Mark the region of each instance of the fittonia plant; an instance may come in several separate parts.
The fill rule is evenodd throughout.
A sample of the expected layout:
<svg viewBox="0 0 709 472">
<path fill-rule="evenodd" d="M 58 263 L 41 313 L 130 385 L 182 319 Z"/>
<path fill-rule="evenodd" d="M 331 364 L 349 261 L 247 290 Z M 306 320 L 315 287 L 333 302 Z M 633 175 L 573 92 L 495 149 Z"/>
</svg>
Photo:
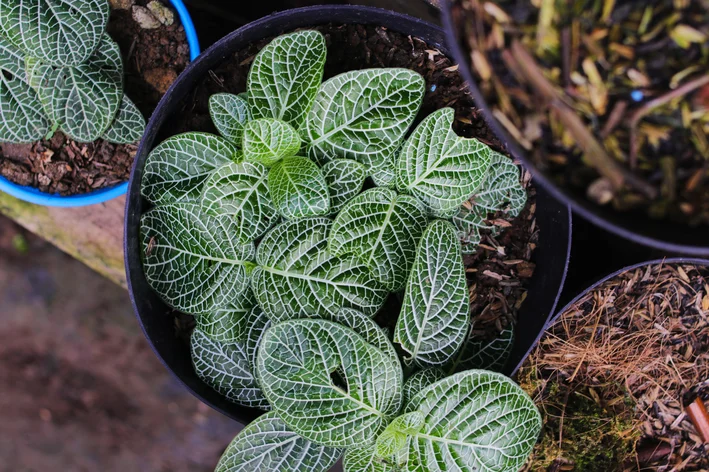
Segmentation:
<svg viewBox="0 0 709 472">
<path fill-rule="evenodd" d="M 326 52 L 325 39 L 319 32 L 305 31 L 279 37 L 258 54 L 250 71 L 245 95 L 215 94 L 210 101 L 211 116 L 221 136 L 194 132 L 175 136 L 156 146 L 145 164 L 141 193 L 154 207 L 141 217 L 145 274 L 152 287 L 172 307 L 195 316 L 197 324 L 191 339 L 193 363 L 200 378 L 234 403 L 271 410 L 242 430 L 217 465 L 217 471 L 325 471 L 343 455 L 346 472 L 422 471 L 517 471 L 527 458 L 542 426 L 540 416 L 530 398 L 507 377 L 487 370 L 464 370 L 500 364 L 513 340 L 509 335 L 487 346 L 470 338 L 469 302 L 462 251 L 474 251 L 489 212 L 506 211 L 510 217 L 517 215 L 527 200 L 516 165 L 475 139 L 459 138 L 452 130 L 454 110 L 446 108 L 427 116 L 406 139 L 423 100 L 425 84 L 421 75 L 405 69 L 375 69 L 347 72 L 322 83 Z M 390 293 L 403 291 L 403 306 L 392 337 L 372 320 Z"/>
<path fill-rule="evenodd" d="M 138 109 L 123 92 L 123 66 L 119 47 L 105 32 L 109 14 L 109 0 L 1 0 L 0 6 L 0 142 L 29 143 L 39 140 L 59 129 L 78 142 L 91 142 L 100 138 L 116 143 L 131 143 L 139 141 L 146 123 Z"/>
</svg>

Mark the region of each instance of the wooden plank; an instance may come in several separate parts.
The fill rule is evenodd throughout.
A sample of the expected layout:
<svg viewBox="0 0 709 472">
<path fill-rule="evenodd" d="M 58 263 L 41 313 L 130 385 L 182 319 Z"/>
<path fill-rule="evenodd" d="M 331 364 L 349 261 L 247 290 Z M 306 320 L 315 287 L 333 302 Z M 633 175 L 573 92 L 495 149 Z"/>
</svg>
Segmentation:
<svg viewBox="0 0 709 472">
<path fill-rule="evenodd" d="M 123 229 L 125 197 L 121 197 L 102 204 L 76 208 L 49 208 L 26 203 L 0 192 L 0 212 L 11 218 L 24 227 L 52 243 L 65 252 L 125 288 L 126 283 L 123 259 Z"/>
</svg>

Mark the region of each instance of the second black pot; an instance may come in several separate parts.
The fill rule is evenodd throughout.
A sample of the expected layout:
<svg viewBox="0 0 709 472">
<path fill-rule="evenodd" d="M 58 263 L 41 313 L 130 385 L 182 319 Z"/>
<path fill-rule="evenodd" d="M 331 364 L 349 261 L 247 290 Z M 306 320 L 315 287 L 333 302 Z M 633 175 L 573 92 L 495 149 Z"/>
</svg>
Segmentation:
<svg viewBox="0 0 709 472">
<path fill-rule="evenodd" d="M 127 201 L 125 225 L 125 259 L 129 291 L 133 305 L 144 332 L 155 352 L 167 368 L 199 399 L 228 416 L 244 423 L 254 420 L 261 412 L 232 404 L 200 380 L 192 368 L 188 344 L 176 336 L 173 313 L 152 290 L 145 279 L 141 261 L 141 248 L 139 236 L 140 216 L 148 207 L 140 192 L 144 166 L 148 154 L 160 141 L 176 133 L 173 120 L 192 97 L 197 85 L 208 79 L 211 70 L 232 57 L 233 53 L 255 42 L 300 28 L 312 27 L 325 24 L 353 24 L 382 26 L 390 30 L 420 38 L 446 55 L 443 30 L 433 25 L 405 15 L 375 8 L 352 6 L 320 6 L 281 12 L 252 23 L 223 38 L 200 56 L 178 79 L 164 97 L 151 119 L 135 159 Z M 536 223 L 540 229 L 540 241 L 534 255 L 536 271 L 530 282 L 528 296 L 519 315 L 517 342 L 510 365 L 515 365 L 527 351 L 549 317 L 555 310 L 566 276 L 571 240 L 571 217 L 569 208 L 551 197 L 549 193 L 540 188 L 537 195 Z"/>
</svg>

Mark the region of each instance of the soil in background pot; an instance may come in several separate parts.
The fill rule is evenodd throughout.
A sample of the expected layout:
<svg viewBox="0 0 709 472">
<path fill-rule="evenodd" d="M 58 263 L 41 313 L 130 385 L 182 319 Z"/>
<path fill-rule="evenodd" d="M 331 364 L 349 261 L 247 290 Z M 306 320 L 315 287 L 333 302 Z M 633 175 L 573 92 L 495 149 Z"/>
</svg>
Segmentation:
<svg viewBox="0 0 709 472">
<path fill-rule="evenodd" d="M 525 471 L 576 471 L 581 472 L 646 471 L 705 471 L 709 466 L 709 451 L 685 412 L 685 407 L 698 398 L 704 401 L 709 400 L 709 267 L 686 264 L 659 264 L 629 270 L 601 284 L 585 294 L 554 321 L 517 375 L 519 383 L 532 397 L 542 413 L 544 420 L 542 436 Z"/>
<path fill-rule="evenodd" d="M 84 193 L 128 181 L 137 145 L 117 145 L 101 140 L 90 143 L 77 143 L 60 132 L 56 132 L 52 138 L 31 144 L 0 144 L 0 175 L 20 185 L 31 186 L 50 194 L 72 195 Z M 123 56 L 124 76 L 124 92 L 138 107 L 146 118 L 150 116 L 164 93 L 189 62 L 189 50 L 184 30 L 177 15 L 173 11 L 173 24 L 163 25 L 153 17 L 154 23 L 150 25 L 150 17 L 141 25 L 134 18 L 134 8 L 144 17 L 148 0 L 118 2 L 127 6 L 134 5 L 129 9 L 112 9 L 107 32 L 119 45 Z M 154 26 L 148 30 L 143 26 Z"/>
<path fill-rule="evenodd" d="M 380 67 L 402 67 L 417 71 L 426 79 L 427 91 L 417 123 L 435 110 L 449 106 L 456 110 L 455 131 L 462 136 L 478 138 L 496 150 L 504 152 L 503 146 L 487 126 L 480 112 L 475 106 L 456 65 L 439 51 L 420 40 L 379 27 L 355 25 L 332 25 L 314 28 L 325 34 L 328 46 L 325 79 L 350 70 Z M 489 222 L 503 231 L 496 237 L 487 231 L 475 256 L 465 256 L 465 264 L 470 288 L 471 316 L 475 323 L 474 334 L 480 338 L 493 338 L 517 319 L 517 314 L 526 296 L 526 285 L 534 273 L 535 265 L 531 260 L 539 235 L 535 217 L 536 206 L 535 191 L 531 184 L 531 175 L 523 170 L 522 179 L 528 193 L 527 205 L 518 217 L 510 222 L 490 214 Z M 182 111 L 162 127 L 171 134 L 189 131 L 216 132 L 208 112 L 208 99 L 213 93 L 240 93 L 245 91 L 248 70 L 257 53 L 274 38 L 267 38 L 244 50 L 239 51 L 209 73 L 209 77 L 198 86 L 189 100 L 184 103 Z M 401 302 L 393 295 L 376 320 L 382 325 L 394 327 L 398 316 Z M 187 342 L 194 323 L 191 316 L 176 313 L 177 332 Z"/>
<path fill-rule="evenodd" d="M 469 52 L 474 76 L 498 121 L 526 152 L 535 165 L 563 188 L 572 189 L 596 204 L 643 217 L 694 226 L 709 225 L 709 99 L 709 3 L 705 0 L 637 2 L 560 2 L 455 0 L 452 12 L 460 42 Z"/>
</svg>

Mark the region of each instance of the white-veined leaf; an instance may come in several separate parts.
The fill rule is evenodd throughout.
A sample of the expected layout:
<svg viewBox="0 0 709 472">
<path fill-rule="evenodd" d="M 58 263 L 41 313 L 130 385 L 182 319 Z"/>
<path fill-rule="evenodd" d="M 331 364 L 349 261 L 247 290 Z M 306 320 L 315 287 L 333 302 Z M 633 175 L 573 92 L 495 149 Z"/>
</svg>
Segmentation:
<svg viewBox="0 0 709 472">
<path fill-rule="evenodd" d="M 0 69 L 8 72 L 17 78 L 25 81 L 26 77 L 25 62 L 25 54 L 6 39 L 0 35 Z"/>
<path fill-rule="evenodd" d="M 393 160 L 386 160 L 384 164 L 379 167 L 372 170 L 371 173 L 372 180 L 376 186 L 383 187 L 395 188 L 396 182 L 395 164 Z"/>
<path fill-rule="evenodd" d="M 351 71 L 337 76 L 323 83 L 317 95 L 312 109 L 308 115 L 302 131 L 309 157 L 321 163 L 337 158 L 347 158 L 355 160 L 365 165 L 370 175 L 374 169 L 378 169 L 388 160 L 392 160 L 421 105 L 425 89 L 425 80 L 417 73 L 407 69 L 388 68 Z"/>
<path fill-rule="evenodd" d="M 325 313 L 335 314 L 342 308 L 354 308 L 371 317 L 382 306 L 388 294 L 385 289 L 376 281 L 367 267 L 351 255 L 333 256 L 327 249 L 327 239 L 332 223 L 328 218 L 309 218 L 290 221 L 278 225 L 265 236 L 259 245 L 256 258 L 258 267 L 253 271 L 251 285 L 259 304 L 271 320 L 277 321 Z"/>
<path fill-rule="evenodd" d="M 407 405 L 406 412 L 420 411 L 425 418 L 422 430 L 410 437 L 408 452 L 408 459 L 404 470 L 408 472 L 456 472 L 463 471 L 518 472 L 529 456 L 541 430 L 541 417 L 532 400 L 523 390 L 508 378 L 498 373 L 476 370 L 455 374 L 428 387 L 413 398 Z"/>
<path fill-rule="evenodd" d="M 198 377 L 216 391 L 234 403 L 250 407 L 268 409 L 268 404 L 249 366 L 248 360 L 243 343 L 239 342 L 226 343 L 213 340 L 199 329 L 195 328 L 192 333 L 190 343 L 193 366 Z"/>
<path fill-rule="evenodd" d="M 57 77 L 56 70 L 53 66 L 43 64 L 35 58 L 28 56 L 25 59 L 25 69 L 27 81 L 37 94 L 39 101 L 41 102 L 44 113 L 52 123 L 56 123 L 56 118 L 54 117 L 53 102 L 53 91 Z"/>
<path fill-rule="evenodd" d="M 243 133 L 243 150 L 245 159 L 252 162 L 258 162 L 270 167 L 284 158 L 296 155 L 301 148 L 301 139 L 296 129 L 284 121 L 267 118 L 250 121 L 245 125 Z"/>
<path fill-rule="evenodd" d="M 209 175 L 203 185 L 202 196 L 202 203 L 206 212 L 215 215 L 229 215 L 233 217 L 238 227 L 241 240 L 247 242 L 260 238 L 278 219 L 278 213 L 271 199 L 267 183 L 268 175 L 268 169 L 260 163 L 243 161 L 239 163 L 231 162 L 220 167 Z"/>
<path fill-rule="evenodd" d="M 452 363 L 447 367 L 450 372 L 456 372 L 473 369 L 482 369 L 499 372 L 504 368 L 511 353 L 514 342 L 514 329 L 509 327 L 500 332 L 499 336 L 491 340 L 479 339 L 472 336 L 472 327 L 463 346 L 454 358 Z"/>
<path fill-rule="evenodd" d="M 226 140 L 218 136 L 206 133 L 189 132 L 169 138 L 161 143 L 151 151 L 146 160 L 142 182 L 141 191 L 146 199 L 155 204 L 166 204 L 185 199 L 196 199 L 200 197 L 203 183 L 215 170 L 229 163 L 239 161 L 239 150 Z"/>
<path fill-rule="evenodd" d="M 527 194 L 520 182 L 520 169 L 512 159 L 498 152 L 491 151 L 491 163 L 490 170 L 484 182 L 474 196 L 473 201 L 474 205 L 482 210 L 481 213 L 486 216 L 488 212 L 494 213 L 501 210 L 506 210 L 508 216 L 513 218 L 519 215 L 527 202 Z"/>
<path fill-rule="evenodd" d="M 344 472 L 398 472 L 400 469 L 396 466 L 393 458 L 382 459 L 376 455 L 376 447 L 374 443 L 363 447 L 355 447 L 347 448 L 343 460 L 343 468 Z"/>
<path fill-rule="evenodd" d="M 406 287 L 402 309 L 398 319 L 394 335 L 394 342 L 399 344 L 409 355 L 404 362 L 424 367 L 437 366 L 446 363 L 463 344 L 469 325 L 469 305 L 467 284 L 460 246 L 455 229 L 451 223 L 437 219 L 426 229 L 419 243 L 414 263 Z"/>
<path fill-rule="evenodd" d="M 120 47 L 106 34 L 95 51 L 86 62 L 73 67 L 55 67 L 52 89 L 52 117 L 61 124 L 62 131 L 73 139 L 80 142 L 92 142 L 100 137 L 112 124 L 121 104 L 123 96 L 123 68 Z"/>
<path fill-rule="evenodd" d="M 120 107 L 111 125 L 103 134 L 102 139 L 117 144 L 129 144 L 139 142 L 142 136 L 146 125 L 145 119 L 142 114 L 135 104 L 125 95 L 123 96 Z"/>
<path fill-rule="evenodd" d="M 30 55 L 38 58 L 44 62 L 56 66 L 76 66 L 85 62 L 92 54 L 101 42 L 108 20 L 110 11 L 108 1 L 104 0 L 3 0 L 0 6 L 0 32 L 15 45 Z"/>
<path fill-rule="evenodd" d="M 346 204 L 334 221 L 329 239 L 329 248 L 332 253 L 338 255 L 353 253 L 371 270 L 375 277 L 390 291 L 397 291 L 403 287 L 414 259 L 416 246 L 427 222 L 426 214 L 422 206 L 412 197 L 398 194 L 389 188 L 374 188 L 364 192 Z"/>
<path fill-rule="evenodd" d="M 334 447 L 362 446 L 373 441 L 397 412 L 401 399 L 402 374 L 400 365 L 388 354 L 370 344 L 361 336 L 351 329 L 329 321 L 304 319 L 287 321 L 271 327 L 265 333 L 257 358 L 257 369 L 264 393 L 274 409 L 288 426 L 303 437 L 319 444 Z"/>
<path fill-rule="evenodd" d="M 43 138 L 49 130 L 50 124 L 43 111 L 42 105 L 35 91 L 19 76 L 6 77 L 4 73 L 0 70 L 0 142 L 25 143 L 31 143 Z"/>
<path fill-rule="evenodd" d="M 493 235 L 497 234 L 497 227 L 486 223 L 486 211 L 482 211 L 466 202 L 465 204 L 461 206 L 457 214 L 451 220 L 455 227 L 460 241 L 462 245 L 463 254 L 474 254 L 477 250 L 478 246 L 482 239 L 481 230 L 489 230 Z"/>
<path fill-rule="evenodd" d="M 239 95 L 235 95 L 227 93 L 212 94 L 209 99 L 209 110 L 212 121 L 219 132 L 222 136 L 236 146 L 241 147 L 243 140 L 244 125 L 251 120 L 247 99 Z"/>
<path fill-rule="evenodd" d="M 342 454 L 341 450 L 317 445 L 290 431 L 284 422 L 273 411 L 261 416 L 249 424 L 238 434 L 227 448 L 216 467 L 215 472 L 327 472 Z"/>
<path fill-rule="evenodd" d="M 322 81 L 327 50 L 324 36 L 316 31 L 301 31 L 277 37 L 258 54 L 249 72 L 247 83 L 249 106 L 254 119 L 265 118 L 274 118 L 286 122 L 298 129 L 312 106 L 315 95 Z"/>
<path fill-rule="evenodd" d="M 443 108 L 429 115 L 415 130 L 405 143 L 399 155 L 396 170 L 396 186 L 399 191 L 413 195 L 426 205 L 434 214 L 438 215 L 455 210 L 479 188 L 487 175 L 490 165 L 490 148 L 476 139 L 459 138 L 452 129 L 455 113 L 452 108 Z"/>
<path fill-rule="evenodd" d="M 253 266 L 254 248 L 253 243 L 245 244 L 240 242 L 236 225 L 231 218 L 217 218 L 204 213 L 199 204 L 186 202 L 159 206 L 141 216 L 141 234 L 143 251 L 143 266 L 148 283 L 169 305 L 184 312 L 196 315 L 227 307 L 236 302 L 248 287 L 248 270 Z"/>
<path fill-rule="evenodd" d="M 250 367 L 253 373 L 257 374 L 255 368 L 258 349 L 266 329 L 270 326 L 271 322 L 259 306 L 255 306 L 247 315 L 246 319 L 247 335 L 245 345 L 246 352 Z"/>
<path fill-rule="evenodd" d="M 293 219 L 324 215 L 328 214 L 330 210 L 330 197 L 325 178 L 322 172 L 315 163 L 304 157 L 290 156 L 276 163 L 270 170 L 268 177 L 268 185 L 271 198 L 280 214 L 287 219 Z"/>
<path fill-rule="evenodd" d="M 403 390 L 403 400 L 405 404 L 421 391 L 425 388 L 434 383 L 445 378 L 446 374 L 441 368 L 427 368 L 416 372 L 404 383 Z"/>
<path fill-rule="evenodd" d="M 378 437 L 375 444 L 375 454 L 381 458 L 386 458 L 398 455 L 403 449 L 407 447 L 408 437 L 419 432 L 422 429 L 425 417 L 421 413 L 417 411 L 407 413 L 403 414 L 394 419 Z"/>
<path fill-rule="evenodd" d="M 398 356 L 393 345 L 382 328 L 371 318 L 359 311 L 349 308 L 342 308 L 334 314 L 329 313 L 322 316 L 323 318 L 352 329 L 365 339 L 369 343 L 376 347 L 385 353 L 389 354 L 392 358 L 398 362 Z"/>
<path fill-rule="evenodd" d="M 249 326 L 248 325 L 250 313 L 256 304 L 255 298 L 248 288 L 246 291 L 233 302 L 224 307 L 220 307 L 210 312 L 203 313 L 196 317 L 196 326 L 206 335 L 215 341 L 227 343 L 246 341 Z"/>
<path fill-rule="evenodd" d="M 366 171 L 364 166 L 356 161 L 348 159 L 334 159 L 323 166 L 322 171 L 329 189 L 332 215 L 338 213 L 344 205 L 360 193 L 363 187 L 366 176 Z"/>
</svg>

